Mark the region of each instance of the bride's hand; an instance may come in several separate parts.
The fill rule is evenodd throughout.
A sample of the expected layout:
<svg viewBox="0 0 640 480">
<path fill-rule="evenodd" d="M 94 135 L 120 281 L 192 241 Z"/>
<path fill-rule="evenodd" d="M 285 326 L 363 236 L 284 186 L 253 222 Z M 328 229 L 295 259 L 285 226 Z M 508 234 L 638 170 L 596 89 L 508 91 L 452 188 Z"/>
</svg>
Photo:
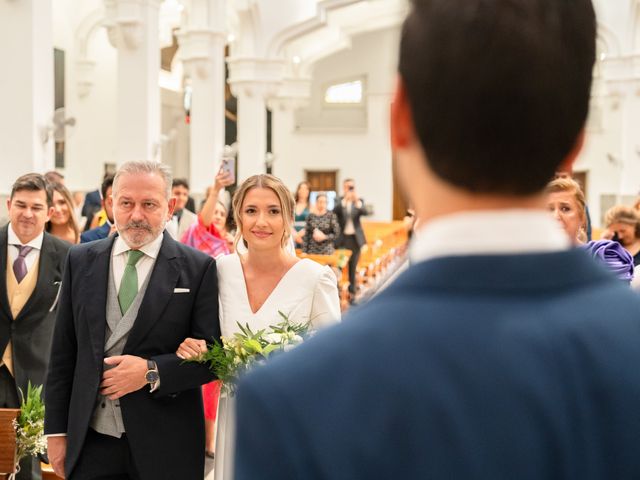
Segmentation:
<svg viewBox="0 0 640 480">
<path fill-rule="evenodd" d="M 193 358 L 198 356 L 202 353 L 204 353 L 207 349 L 206 341 L 198 339 L 190 338 L 186 338 L 180 345 L 176 353 L 178 357 L 185 360 Z"/>
</svg>

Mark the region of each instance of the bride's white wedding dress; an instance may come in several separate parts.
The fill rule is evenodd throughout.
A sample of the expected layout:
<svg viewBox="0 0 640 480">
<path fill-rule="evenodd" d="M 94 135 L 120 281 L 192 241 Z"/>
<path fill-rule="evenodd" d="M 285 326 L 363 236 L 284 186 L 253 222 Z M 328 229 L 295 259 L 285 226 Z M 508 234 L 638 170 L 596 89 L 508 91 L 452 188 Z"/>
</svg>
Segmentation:
<svg viewBox="0 0 640 480">
<path fill-rule="evenodd" d="M 220 322 L 222 336 L 228 337 L 239 331 L 237 323 L 249 325 L 253 331 L 283 322 L 278 310 L 288 316 L 290 321 L 298 324 L 310 322 L 314 331 L 340 321 L 340 309 L 336 278 L 330 267 L 321 265 L 309 259 L 301 259 L 289 269 L 259 309 L 254 313 L 251 309 L 248 298 L 246 285 L 240 258 L 237 254 L 217 258 L 218 283 L 220 303 Z M 235 437 L 234 401 L 223 394 L 220 399 L 218 409 L 218 426 L 216 436 L 215 459 L 215 480 L 232 480 Z"/>
</svg>

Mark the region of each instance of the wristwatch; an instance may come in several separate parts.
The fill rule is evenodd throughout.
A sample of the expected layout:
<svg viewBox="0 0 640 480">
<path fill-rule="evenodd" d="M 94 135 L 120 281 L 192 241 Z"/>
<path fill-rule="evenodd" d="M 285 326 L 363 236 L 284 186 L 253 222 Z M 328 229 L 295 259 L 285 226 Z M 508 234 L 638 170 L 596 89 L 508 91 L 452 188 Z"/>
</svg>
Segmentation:
<svg viewBox="0 0 640 480">
<path fill-rule="evenodd" d="M 147 372 L 145 374 L 145 378 L 146 382 L 152 385 L 159 381 L 159 374 L 157 368 L 157 366 L 155 362 L 151 360 L 147 360 L 147 364 L 148 368 Z"/>
</svg>

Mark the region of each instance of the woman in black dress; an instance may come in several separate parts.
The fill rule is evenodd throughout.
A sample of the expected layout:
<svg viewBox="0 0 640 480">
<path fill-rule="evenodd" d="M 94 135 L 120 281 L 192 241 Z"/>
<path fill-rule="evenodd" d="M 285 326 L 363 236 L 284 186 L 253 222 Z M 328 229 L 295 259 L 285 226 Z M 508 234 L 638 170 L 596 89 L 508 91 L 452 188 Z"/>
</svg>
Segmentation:
<svg viewBox="0 0 640 480">
<path fill-rule="evenodd" d="M 306 222 L 303 249 L 304 253 L 313 254 L 322 254 L 329 255 L 334 252 L 334 241 L 339 236 L 340 230 L 339 224 L 335 212 L 327 210 L 327 196 L 323 192 L 317 195 L 315 207 L 316 209 L 315 213 L 310 213 Z"/>
</svg>

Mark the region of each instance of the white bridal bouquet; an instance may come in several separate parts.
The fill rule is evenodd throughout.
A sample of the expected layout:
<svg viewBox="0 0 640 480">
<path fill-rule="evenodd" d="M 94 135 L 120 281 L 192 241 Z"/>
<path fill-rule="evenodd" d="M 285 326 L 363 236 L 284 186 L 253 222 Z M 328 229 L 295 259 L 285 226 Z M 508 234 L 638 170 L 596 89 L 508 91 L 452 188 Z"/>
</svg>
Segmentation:
<svg viewBox="0 0 640 480">
<path fill-rule="evenodd" d="M 279 315 L 283 318 L 282 322 L 256 332 L 252 331 L 248 324 L 242 325 L 238 323 L 240 331 L 231 337 L 221 337 L 222 342 L 215 341 L 209 345 L 207 351 L 196 357 L 189 360 L 201 363 L 207 363 L 211 369 L 223 383 L 223 389 L 230 395 L 234 394 L 238 378 L 255 365 L 264 363 L 271 355 L 277 352 L 286 351 L 303 342 L 305 337 L 310 334 L 309 323 L 301 324 L 290 323 L 287 315 L 279 311 Z"/>
</svg>

